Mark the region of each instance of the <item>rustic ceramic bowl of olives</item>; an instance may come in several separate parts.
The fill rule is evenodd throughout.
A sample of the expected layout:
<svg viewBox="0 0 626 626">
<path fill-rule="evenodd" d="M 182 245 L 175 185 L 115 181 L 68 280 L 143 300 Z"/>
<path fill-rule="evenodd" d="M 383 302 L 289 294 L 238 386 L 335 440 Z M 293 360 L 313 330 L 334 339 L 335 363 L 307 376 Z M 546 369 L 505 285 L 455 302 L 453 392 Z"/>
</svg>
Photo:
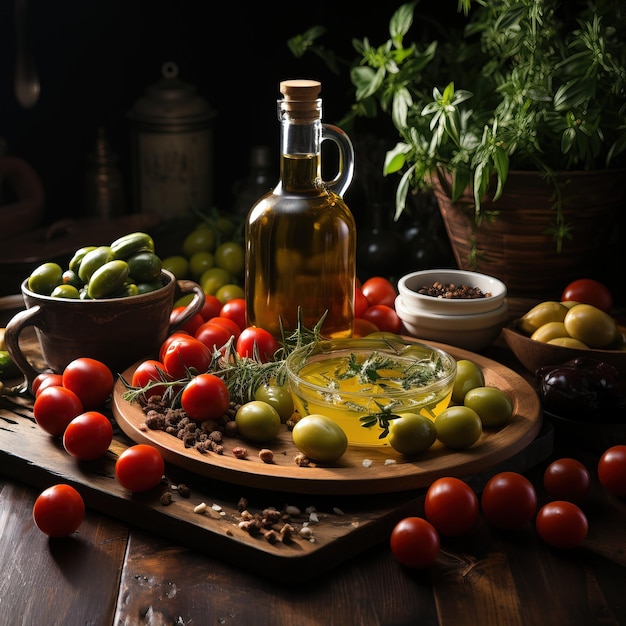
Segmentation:
<svg viewBox="0 0 626 626">
<path fill-rule="evenodd" d="M 507 287 L 503 282 L 495 278 L 481 273 L 457 269 L 428 269 L 407 274 L 398 281 L 398 291 L 405 309 L 432 314 L 451 315 L 468 315 L 490 312 L 503 306 L 507 293 Z"/>
<path fill-rule="evenodd" d="M 505 342 L 523 366 L 530 372 L 534 374 L 539 367 L 549 365 L 559 365 L 578 357 L 588 357 L 611 364 L 620 372 L 622 376 L 626 376 L 626 340 L 620 349 L 586 349 L 566 347 L 535 340 L 519 329 L 519 320 L 514 320 L 503 328 L 502 332 Z M 625 328 L 619 327 L 620 334 L 625 337 Z"/>
<path fill-rule="evenodd" d="M 301 415 L 320 414 L 329 417 L 345 431 L 350 446 L 389 446 L 380 417 L 386 412 L 408 412 L 421 413 L 433 418 L 449 405 L 456 374 L 456 360 L 442 349 L 400 338 L 367 338 L 323 341 L 296 349 L 286 359 L 289 384 L 295 407 Z"/>
<path fill-rule="evenodd" d="M 26 309 L 17 313 L 8 323 L 5 332 L 5 341 L 11 357 L 24 375 L 29 387 L 39 372 L 31 364 L 20 344 L 20 336 L 30 328 L 34 328 L 41 350 L 41 355 L 48 368 L 61 373 L 66 365 L 76 358 L 89 357 L 102 361 L 115 373 L 123 371 L 138 360 L 158 354 L 158 349 L 169 333 L 181 326 L 203 307 L 205 298 L 202 288 L 194 282 L 186 280 L 177 280 L 171 272 L 161 270 L 162 287 L 147 293 L 132 296 L 91 300 L 59 298 L 38 294 L 28 289 L 28 280 L 23 281 L 21 288 Z M 175 300 L 185 294 L 193 294 L 193 298 L 175 324 L 170 324 L 170 316 Z"/>
</svg>

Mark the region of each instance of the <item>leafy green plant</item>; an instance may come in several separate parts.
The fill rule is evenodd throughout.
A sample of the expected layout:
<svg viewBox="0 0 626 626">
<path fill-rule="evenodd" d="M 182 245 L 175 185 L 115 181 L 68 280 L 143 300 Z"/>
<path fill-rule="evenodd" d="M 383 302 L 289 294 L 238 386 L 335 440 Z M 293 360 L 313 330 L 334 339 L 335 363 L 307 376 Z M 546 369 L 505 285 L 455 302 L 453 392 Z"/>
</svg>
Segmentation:
<svg viewBox="0 0 626 626">
<path fill-rule="evenodd" d="M 389 39 L 377 47 L 366 38 L 352 42 L 360 58 L 350 63 L 350 78 L 355 90 L 355 101 L 342 124 L 352 125 L 358 117 L 389 116 L 401 140 L 385 154 L 384 175 L 401 174 L 396 194 L 396 220 L 404 210 L 409 190 L 430 188 L 436 175 L 441 181 L 450 176 L 451 200 L 457 200 L 468 186 L 473 189 L 476 222 L 495 218 L 480 211 L 483 198 L 499 199 L 511 169 L 540 171 L 553 182 L 555 191 L 555 218 L 552 230 L 559 249 L 568 235 L 557 180 L 557 172 L 624 167 L 626 151 L 626 14 L 623 3 L 616 0 L 598 0 L 592 2 L 545 0 L 459 0 L 458 11 L 466 16 L 462 29 L 436 30 L 441 38 L 408 37 L 415 23 L 417 1 L 400 6 L 389 20 Z M 288 42 L 296 57 L 311 49 L 333 68 L 341 67 L 330 51 L 316 42 L 325 30 L 318 26 Z"/>
</svg>

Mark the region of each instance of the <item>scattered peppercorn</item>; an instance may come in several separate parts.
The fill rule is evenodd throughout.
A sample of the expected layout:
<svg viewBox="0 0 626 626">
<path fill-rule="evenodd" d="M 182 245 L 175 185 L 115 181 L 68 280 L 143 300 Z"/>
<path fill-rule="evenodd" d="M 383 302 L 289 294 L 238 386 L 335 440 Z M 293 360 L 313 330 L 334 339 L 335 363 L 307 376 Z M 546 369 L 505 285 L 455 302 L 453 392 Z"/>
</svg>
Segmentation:
<svg viewBox="0 0 626 626">
<path fill-rule="evenodd" d="M 259 450 L 259 459 L 264 463 L 272 463 L 273 461 L 274 456 L 272 450 L 266 448 Z"/>
<path fill-rule="evenodd" d="M 237 432 L 235 420 L 235 416 L 238 405 L 232 401 L 225 415 L 216 421 L 208 420 L 200 423 L 188 417 L 185 411 L 181 408 L 172 408 L 167 400 L 155 394 L 142 404 L 142 409 L 145 414 L 145 426 L 152 430 L 161 430 L 176 437 L 181 440 L 186 448 L 194 448 L 201 453 L 212 452 L 220 455 L 224 453 L 223 438 L 236 436 Z"/>
<path fill-rule="evenodd" d="M 180 496 L 185 498 L 189 498 L 191 493 L 191 492 L 190 488 L 186 485 L 182 483 L 178 485 L 177 490 Z"/>
</svg>

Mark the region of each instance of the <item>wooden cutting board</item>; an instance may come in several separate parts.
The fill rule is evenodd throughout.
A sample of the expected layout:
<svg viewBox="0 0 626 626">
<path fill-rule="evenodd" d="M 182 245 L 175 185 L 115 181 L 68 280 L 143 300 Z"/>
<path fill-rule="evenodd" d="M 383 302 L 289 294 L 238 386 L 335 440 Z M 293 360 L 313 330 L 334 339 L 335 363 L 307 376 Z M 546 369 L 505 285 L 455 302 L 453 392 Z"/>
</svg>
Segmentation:
<svg viewBox="0 0 626 626">
<path fill-rule="evenodd" d="M 403 517 L 422 513 L 423 489 L 375 495 L 320 495 L 267 490 L 215 480 L 166 463 L 166 483 L 145 494 L 132 494 L 119 485 L 114 475 L 115 459 L 132 442 L 118 430 L 107 454 L 96 461 L 78 462 L 67 454 L 58 439 L 51 438 L 38 427 L 32 415 L 31 403 L 25 399 L 0 398 L 0 470 L 2 474 L 26 483 L 40 490 L 57 483 L 68 483 L 77 488 L 90 508 L 106 513 L 127 523 L 205 552 L 259 574 L 279 580 L 304 580 L 320 575 L 379 542 L 387 540 L 393 525 Z M 290 515 L 289 521 L 297 532 L 289 543 L 273 543 L 261 535 L 252 536 L 240 527 L 242 516 L 238 506 L 242 497 L 248 501 L 248 510 L 253 513 L 269 508 L 297 507 L 302 513 Z M 544 426 L 537 437 L 520 452 L 484 471 L 465 478 L 478 493 L 488 478 L 500 470 L 525 471 L 545 459 L 552 451 L 552 428 Z M 312 529 L 312 540 L 300 536 L 297 531 L 309 522 Z M 186 484 L 190 490 L 190 497 L 182 497 L 174 487 Z M 172 503 L 166 506 L 160 502 L 164 492 L 172 493 Z M 207 505 L 203 513 L 197 513 L 193 510 L 202 503 Z M 310 510 L 318 521 L 310 521 Z"/>
<path fill-rule="evenodd" d="M 216 459 L 213 467 L 198 467 L 196 458 L 190 461 L 175 450 L 166 451 L 166 479 L 162 485 L 145 494 L 131 494 L 115 480 L 115 461 L 122 451 L 139 439 L 134 430 L 141 430 L 140 416 L 127 407 L 118 383 L 108 412 L 116 434 L 107 454 L 97 461 L 79 462 L 65 452 L 60 440 L 48 436 L 34 421 L 31 398 L 0 396 L 0 473 L 41 490 L 56 483 L 69 483 L 78 489 L 88 507 L 113 516 L 133 526 L 162 535 L 176 544 L 183 544 L 278 581 L 306 580 L 318 576 L 382 541 L 387 541 L 394 524 L 407 515 L 423 515 L 422 503 L 426 485 L 440 473 L 460 475 L 479 493 L 490 476 L 504 469 L 523 472 L 544 460 L 552 451 L 553 429 L 543 423 L 535 393 L 511 370 L 477 355 L 449 348 L 458 358 L 470 356 L 483 364 L 487 379 L 514 391 L 516 417 L 509 430 L 491 434 L 491 444 L 464 456 L 448 455 L 443 467 L 432 458 L 426 472 L 402 463 L 385 467 L 384 460 L 393 456 L 390 451 L 351 452 L 352 469 L 336 472 L 311 467 L 305 478 L 292 476 L 293 467 L 277 463 L 274 468 L 257 462 L 254 470 L 221 466 Z M 253 536 L 241 527 L 240 501 L 246 499 L 249 513 L 257 514 L 270 507 L 292 511 L 288 518 L 295 531 L 291 541 L 273 543 L 261 534 Z M 44 368 L 33 329 L 25 331 L 23 348 L 37 369 Z M 20 296 L 0 298 L 3 325 L 23 304 Z M 361 462 L 365 455 L 377 461 L 372 474 L 366 474 Z M 298 533 L 306 524 L 313 530 L 310 539 Z M 121 429 L 113 416 L 114 409 L 132 439 Z M 189 487 L 188 498 L 181 495 L 180 484 Z M 160 501 L 165 493 L 172 497 L 169 506 Z M 367 478 L 379 473 L 379 480 L 367 485 Z M 204 512 L 194 512 L 204 503 Z M 391 475 L 396 472 L 395 490 Z M 171 441 L 160 445 L 173 448 Z"/>
<path fill-rule="evenodd" d="M 462 457 L 450 456 L 443 468 L 434 463 L 427 475 L 407 466 L 398 472 L 395 491 L 382 459 L 390 456 L 390 451 L 367 454 L 381 463 L 376 472 L 383 471 L 382 488 L 365 487 L 368 468 L 362 467 L 362 453 L 352 452 L 353 468 L 330 479 L 324 478 L 328 470 L 312 468 L 306 479 L 290 476 L 293 469 L 279 464 L 268 473 L 259 461 L 255 470 L 202 468 L 167 452 L 165 479 L 162 485 L 145 494 L 131 494 L 116 481 L 114 471 L 116 458 L 134 441 L 121 429 L 113 417 L 113 410 L 107 411 L 114 424 L 114 440 L 105 456 L 95 461 L 79 462 L 64 451 L 61 440 L 50 437 L 36 424 L 32 412 L 32 401 L 27 397 L 0 397 L 0 473 L 41 490 L 55 483 L 73 484 L 82 495 L 87 506 L 142 529 L 160 534 L 178 544 L 184 544 L 263 576 L 282 581 L 306 580 L 318 576 L 382 541 L 387 541 L 392 528 L 403 516 L 423 514 L 422 503 L 426 485 L 440 474 L 460 475 L 479 493 L 491 475 L 503 470 L 523 472 L 544 460 L 552 452 L 553 434 L 551 426 L 542 424 L 541 414 L 533 396 L 512 371 L 491 361 L 485 361 L 487 379 L 498 382 L 502 378 L 517 389 L 515 435 L 506 436 L 506 450 L 499 450 L 501 440 L 493 441 L 479 453 L 473 452 L 461 462 Z M 240 508 L 241 499 L 247 500 L 248 511 L 254 514 L 271 507 L 292 512 L 288 520 L 295 530 L 291 541 L 273 543 L 262 535 L 252 535 L 240 527 L 243 520 Z M 35 366 L 43 367 L 33 332 L 30 356 Z M 128 418 L 128 407 L 121 404 L 121 422 L 140 418 L 135 414 Z M 272 475 L 281 472 L 287 475 L 276 490 Z M 119 384 L 113 398 L 113 405 L 123 403 Z M 298 533 L 307 524 L 312 531 L 311 538 Z M 183 484 L 189 488 L 189 497 L 183 497 L 178 487 Z M 163 494 L 170 494 L 171 504 L 162 504 Z M 207 505 L 202 512 L 194 512 L 202 504 Z M 311 486 L 320 480 L 324 486 Z"/>
</svg>

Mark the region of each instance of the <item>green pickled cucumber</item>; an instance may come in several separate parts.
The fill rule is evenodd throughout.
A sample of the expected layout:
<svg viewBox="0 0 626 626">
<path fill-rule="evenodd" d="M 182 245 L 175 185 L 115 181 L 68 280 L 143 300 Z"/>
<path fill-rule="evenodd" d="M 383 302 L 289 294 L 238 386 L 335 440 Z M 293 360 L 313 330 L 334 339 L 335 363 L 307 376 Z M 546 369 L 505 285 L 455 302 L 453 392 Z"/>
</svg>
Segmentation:
<svg viewBox="0 0 626 626">
<path fill-rule="evenodd" d="M 129 275 L 129 268 L 127 262 L 120 260 L 112 260 L 99 267 L 92 275 L 87 287 L 87 294 L 89 298 L 98 299 L 113 297 L 122 290 Z"/>
</svg>

